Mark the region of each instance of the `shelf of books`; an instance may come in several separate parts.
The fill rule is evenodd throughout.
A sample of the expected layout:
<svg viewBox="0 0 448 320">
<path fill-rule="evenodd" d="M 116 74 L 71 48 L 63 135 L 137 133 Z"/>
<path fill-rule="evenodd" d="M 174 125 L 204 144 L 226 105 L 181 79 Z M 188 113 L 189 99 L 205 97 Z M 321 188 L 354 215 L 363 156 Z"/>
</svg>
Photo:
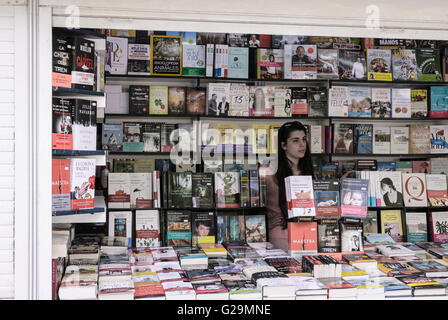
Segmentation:
<svg viewBox="0 0 448 320">
<path fill-rule="evenodd" d="M 374 39 L 366 39 L 122 30 L 82 30 L 73 33 L 58 29 L 54 36 L 53 95 L 53 249 L 55 270 L 62 270 L 53 285 L 55 299 L 260 299 L 321 300 L 346 299 L 447 299 L 448 275 L 448 98 L 448 77 L 445 72 L 447 42 L 403 40 L 395 49 L 384 48 Z M 285 178 L 285 220 L 288 240 L 281 249 L 269 235 L 275 221 L 267 166 L 278 160 L 278 129 L 288 121 L 300 121 L 306 126 L 314 176 L 292 176 Z M 104 97 L 104 110 L 99 114 L 97 96 Z M 72 280 L 89 279 L 90 286 Z M 173 157 L 176 149 L 184 157 Z"/>
</svg>

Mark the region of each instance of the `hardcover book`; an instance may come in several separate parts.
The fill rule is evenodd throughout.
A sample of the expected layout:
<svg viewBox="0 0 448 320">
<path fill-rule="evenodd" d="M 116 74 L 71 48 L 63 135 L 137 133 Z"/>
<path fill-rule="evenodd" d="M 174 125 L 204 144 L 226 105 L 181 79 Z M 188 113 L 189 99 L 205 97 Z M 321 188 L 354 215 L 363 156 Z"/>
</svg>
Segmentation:
<svg viewBox="0 0 448 320">
<path fill-rule="evenodd" d="M 378 88 L 374 87 L 371 88 L 372 96 L 372 118 L 391 118 L 391 88 Z"/>
<path fill-rule="evenodd" d="M 53 97 L 52 102 L 52 149 L 69 150 L 73 150 L 73 115 L 72 110 L 74 106 L 75 99 L 67 99 L 63 98 Z"/>
<path fill-rule="evenodd" d="M 368 76 L 368 80 L 387 81 L 392 81 L 392 55 L 391 50 L 385 49 L 367 49 L 367 62 Z"/>
<path fill-rule="evenodd" d="M 186 113 L 186 88 L 184 87 L 168 87 L 168 114 L 171 115 L 182 115 Z"/>
<path fill-rule="evenodd" d="M 128 58 L 127 75 L 150 75 L 150 45 L 141 43 L 128 43 Z"/>
<path fill-rule="evenodd" d="M 150 71 L 151 75 L 182 76 L 182 36 L 176 36 L 150 35 L 150 39 L 151 55 L 150 60 L 151 66 Z"/>
<path fill-rule="evenodd" d="M 262 49 L 258 48 L 257 51 L 257 63 L 256 61 L 257 69 L 257 79 L 267 79 L 265 80 L 274 79 L 283 79 L 283 62 L 284 54 L 282 49 Z"/>
<path fill-rule="evenodd" d="M 129 114 L 134 115 L 142 115 L 144 114 L 149 115 L 149 108 L 150 90 L 150 86 L 140 85 L 129 85 Z"/>
<path fill-rule="evenodd" d="M 342 80 L 367 80 L 366 63 L 366 56 L 363 51 L 347 50 L 339 50 L 339 78 Z"/>
</svg>

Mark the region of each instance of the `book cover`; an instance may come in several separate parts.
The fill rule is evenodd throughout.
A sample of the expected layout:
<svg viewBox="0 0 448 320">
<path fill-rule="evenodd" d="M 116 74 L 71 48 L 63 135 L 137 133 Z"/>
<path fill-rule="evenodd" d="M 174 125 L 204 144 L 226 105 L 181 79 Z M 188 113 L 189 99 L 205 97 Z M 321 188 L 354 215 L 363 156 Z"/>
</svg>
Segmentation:
<svg viewBox="0 0 448 320">
<path fill-rule="evenodd" d="M 288 254 L 294 257 L 301 257 L 305 255 L 313 254 L 317 254 L 318 247 L 317 234 L 318 234 L 317 227 L 317 222 L 288 222 Z"/>
<path fill-rule="evenodd" d="M 426 154 L 430 153 L 430 126 L 425 124 L 412 124 L 408 126 L 410 130 L 409 153 L 412 154 Z"/>
<path fill-rule="evenodd" d="M 377 211 L 375 210 L 368 210 L 367 215 L 363 222 L 363 233 L 364 235 L 373 234 L 377 234 L 378 232 L 378 224 Z"/>
<path fill-rule="evenodd" d="M 215 194 L 216 204 L 217 208 L 240 208 L 240 193 L 239 176 L 239 172 L 215 172 L 214 180 L 215 184 Z"/>
<path fill-rule="evenodd" d="M 420 274 L 421 272 L 413 267 L 407 264 L 403 263 L 379 263 L 378 265 L 378 269 L 385 273 L 390 277 L 401 276 L 416 274 Z M 399 277 L 400 281 L 404 282 L 405 277 Z"/>
<path fill-rule="evenodd" d="M 137 123 L 125 122 L 123 126 L 123 152 L 143 152 L 142 129 L 142 123 Z"/>
<path fill-rule="evenodd" d="M 70 189 L 71 186 L 70 181 L 70 159 L 57 159 L 53 158 L 52 161 L 52 211 L 67 211 L 71 210 Z"/>
<path fill-rule="evenodd" d="M 392 60 L 393 76 L 393 80 L 408 81 L 413 80 L 417 80 L 417 64 L 416 53 L 414 49 L 393 49 L 392 52 Z"/>
<path fill-rule="evenodd" d="M 448 202 L 447 180 L 446 175 L 440 174 L 426 174 L 426 178 L 427 196 L 430 206 L 447 206 Z"/>
<path fill-rule="evenodd" d="M 430 231 L 431 237 L 431 241 L 436 242 L 448 241 L 448 212 L 444 211 L 446 212 L 430 212 L 429 217 Z"/>
<path fill-rule="evenodd" d="M 341 246 L 341 252 L 359 251 L 363 251 L 364 249 L 362 238 L 363 227 L 361 223 L 346 223 L 340 222 Z"/>
<path fill-rule="evenodd" d="M 392 118 L 411 118 L 411 89 L 407 88 L 392 88 Z"/>
<path fill-rule="evenodd" d="M 412 161 L 396 161 L 396 171 L 400 171 L 403 173 L 412 173 Z"/>
<path fill-rule="evenodd" d="M 379 207 L 403 207 L 402 179 L 400 171 L 379 171 L 378 174 L 378 184 L 376 188 L 377 190 L 377 201 L 376 205 Z"/>
<path fill-rule="evenodd" d="M 113 173 L 117 173 L 134 172 L 135 168 L 135 160 L 133 159 L 113 159 Z"/>
<path fill-rule="evenodd" d="M 392 55 L 391 50 L 385 49 L 367 49 L 367 62 L 368 76 L 368 80 L 388 81 L 392 81 Z"/>
<path fill-rule="evenodd" d="M 130 174 L 123 172 L 110 172 L 108 175 L 108 208 L 130 208 L 131 197 L 131 193 Z"/>
<path fill-rule="evenodd" d="M 215 218 L 213 210 L 212 212 L 192 212 L 192 246 L 197 246 L 201 244 L 207 244 L 211 243 L 214 244 L 216 235 L 215 222 Z"/>
<path fill-rule="evenodd" d="M 236 78 L 247 79 L 249 71 L 249 48 L 233 47 L 229 47 L 228 60 L 228 78 Z"/>
<path fill-rule="evenodd" d="M 253 152 L 259 154 L 265 154 L 269 152 L 270 148 L 270 141 L 269 137 L 270 131 L 270 127 L 269 125 L 261 124 L 254 124 L 253 126 L 252 124 L 253 134 L 253 139 L 252 144 Z"/>
<path fill-rule="evenodd" d="M 334 117 L 347 117 L 349 108 L 349 87 L 345 86 L 334 86 L 329 89 L 329 98 L 328 111 L 328 115 Z"/>
<path fill-rule="evenodd" d="M 268 80 L 273 79 L 283 79 L 283 62 L 284 54 L 282 49 L 262 49 L 258 48 L 257 51 L 257 59 L 256 63 L 257 69 L 257 79 L 264 79 Z"/>
<path fill-rule="evenodd" d="M 230 83 L 209 83 L 207 93 L 207 105 L 206 114 L 213 116 L 227 116 L 230 106 Z"/>
<path fill-rule="evenodd" d="M 312 87 L 308 87 L 307 92 L 307 100 L 309 109 L 308 114 L 309 117 L 326 117 L 328 113 L 328 96 L 326 88 Z"/>
<path fill-rule="evenodd" d="M 69 150 L 73 150 L 73 114 L 72 110 L 74 107 L 74 99 L 67 99 L 63 98 L 53 97 L 52 100 L 52 149 Z"/>
<path fill-rule="evenodd" d="M 182 115 L 186 113 L 186 88 L 184 87 L 168 87 L 168 114 L 171 115 Z"/>
<path fill-rule="evenodd" d="M 371 87 L 362 87 L 348 86 L 348 117 L 371 117 L 372 110 L 371 109 L 371 103 L 372 99 L 371 94 Z"/>
<path fill-rule="evenodd" d="M 249 90 L 249 116 L 260 117 L 274 117 L 275 93 L 275 86 L 251 86 Z"/>
<path fill-rule="evenodd" d="M 408 154 L 409 152 L 409 127 L 405 126 L 407 127 L 392 127 L 390 128 L 391 132 L 391 149 L 394 153 L 399 154 Z"/>
<path fill-rule="evenodd" d="M 213 174 L 211 173 L 192 173 L 192 206 L 195 208 L 214 208 L 214 203 Z"/>
<path fill-rule="evenodd" d="M 291 89 L 287 88 L 276 87 L 275 89 L 274 104 L 274 116 L 277 117 L 291 117 Z"/>
<path fill-rule="evenodd" d="M 318 252 L 325 253 L 333 253 L 340 252 L 341 249 L 340 244 L 340 232 L 338 221 L 337 219 L 320 219 L 317 226 L 318 230 Z"/>
<path fill-rule="evenodd" d="M 447 153 L 448 149 L 448 126 L 446 125 L 430 125 L 430 153 Z"/>
<path fill-rule="evenodd" d="M 153 208 L 154 201 L 153 196 L 152 173 L 127 173 L 130 177 L 131 192 L 130 195 L 130 208 Z"/>
<path fill-rule="evenodd" d="M 123 143 L 123 122 L 105 122 L 102 126 L 102 149 L 107 151 L 120 152 L 122 151 Z"/>
<path fill-rule="evenodd" d="M 317 49 L 316 45 L 295 45 L 286 44 L 284 47 L 284 79 L 317 79 Z"/>
<path fill-rule="evenodd" d="M 172 124 L 162 123 L 161 126 L 161 152 L 171 152 L 171 150 L 174 146 L 174 144 L 171 138 L 172 132 L 176 130 L 177 127 L 176 124 Z"/>
<path fill-rule="evenodd" d="M 424 160 L 413 160 L 412 163 L 412 173 L 424 173 L 428 174 L 431 173 L 430 161 Z"/>
<path fill-rule="evenodd" d="M 353 124 L 335 123 L 334 126 L 334 130 L 333 153 L 353 154 Z"/>
<path fill-rule="evenodd" d="M 136 115 L 149 114 L 149 107 L 150 87 L 143 85 L 129 85 L 129 114 Z"/>
<path fill-rule="evenodd" d="M 249 36 L 248 34 L 234 33 L 228 33 L 227 36 L 227 42 L 230 47 L 248 47 L 249 45 Z"/>
<path fill-rule="evenodd" d="M 417 76 L 419 81 L 442 81 L 442 73 L 440 61 L 440 53 L 439 49 L 425 48 L 416 48 L 417 70 Z"/>
<path fill-rule="evenodd" d="M 192 193 L 192 172 L 168 172 L 168 208 L 192 208 L 192 199 L 191 201 Z"/>
<path fill-rule="evenodd" d="M 70 158 L 70 192 L 71 206 L 72 210 L 92 208 L 94 207 L 95 186 L 96 159 L 90 159 Z"/>
<path fill-rule="evenodd" d="M 372 118 L 391 118 L 391 88 L 378 88 L 374 87 L 371 88 L 372 96 Z"/>
<path fill-rule="evenodd" d="M 446 158 L 441 158 L 431 158 L 430 161 L 430 172 L 436 174 L 443 174 L 448 175 L 448 159 Z"/>
<path fill-rule="evenodd" d="M 145 248 L 160 247 L 160 219 L 158 210 L 136 210 L 135 217 L 136 221 L 135 242 L 137 248 Z"/>
<path fill-rule="evenodd" d="M 186 93 L 187 110 L 187 114 L 192 115 L 205 115 L 206 113 L 206 88 L 192 88 L 188 87 Z"/>
<path fill-rule="evenodd" d="M 227 42 L 226 33 L 203 33 L 197 32 L 196 44 L 226 44 Z"/>
<path fill-rule="evenodd" d="M 141 43 L 128 43 L 128 56 L 127 75 L 150 75 L 150 45 Z"/>
<path fill-rule="evenodd" d="M 404 205 L 407 207 L 427 207 L 426 182 L 426 178 L 424 173 L 402 173 L 403 187 L 403 193 Z"/>
<path fill-rule="evenodd" d="M 366 63 L 366 56 L 363 51 L 347 50 L 339 50 L 339 78 L 342 80 L 367 80 Z"/>
<path fill-rule="evenodd" d="M 341 196 L 341 215 L 351 217 L 365 217 L 367 214 L 367 207 L 368 189 L 369 181 L 364 179 L 347 178 L 343 178 L 340 180 L 341 188 L 340 194 Z"/>
<path fill-rule="evenodd" d="M 150 35 L 151 54 L 150 61 L 150 71 L 151 75 L 182 76 L 182 36 L 176 36 Z"/>
<path fill-rule="evenodd" d="M 71 88 L 72 78 L 71 74 L 73 63 L 73 38 L 63 35 L 53 34 L 52 59 L 52 86 L 55 87 Z"/>
<path fill-rule="evenodd" d="M 125 75 L 127 71 L 128 59 L 128 39 L 121 37 L 112 37 L 108 36 L 106 39 L 106 48 L 105 69 L 106 73 L 113 74 L 121 75 Z"/>
<path fill-rule="evenodd" d="M 406 218 L 406 232 L 407 236 L 406 241 L 411 243 L 418 242 L 428 242 L 427 230 L 428 231 L 427 225 L 426 212 L 406 212 L 405 216 Z"/>
<path fill-rule="evenodd" d="M 288 213 L 288 217 L 290 218 L 298 216 L 316 216 L 316 210 L 314 200 L 314 193 L 313 189 L 312 176 L 290 176 L 285 179 L 285 188 L 287 204 Z"/>
<path fill-rule="evenodd" d="M 309 128 L 309 142 L 310 152 L 313 154 L 320 154 L 325 153 L 325 126 L 319 125 L 310 125 Z"/>
<path fill-rule="evenodd" d="M 444 118 L 448 117 L 448 86 L 432 86 L 430 89 L 430 104 L 429 117 L 434 118 Z"/>
<path fill-rule="evenodd" d="M 229 95 L 230 103 L 228 112 L 228 116 L 249 116 L 249 88 L 246 84 L 232 83 L 230 85 Z"/>
<path fill-rule="evenodd" d="M 168 246 L 177 246 L 175 247 L 184 246 L 191 246 L 191 212 L 185 212 L 167 211 L 167 217 L 166 215 L 167 223 L 167 229 L 166 238 Z"/>
<path fill-rule="evenodd" d="M 150 86 L 149 89 L 149 113 L 152 115 L 168 115 L 168 86 Z"/>
<path fill-rule="evenodd" d="M 245 232 L 246 242 L 250 243 L 251 242 L 267 242 L 266 220 L 265 215 L 251 215 L 249 216 L 245 216 L 244 221 L 245 219 Z"/>
<path fill-rule="evenodd" d="M 182 47 L 182 52 L 183 56 L 182 61 L 182 76 L 205 76 L 206 66 L 205 60 L 206 56 L 205 45 L 201 45 L 187 44 L 184 43 Z"/>
<path fill-rule="evenodd" d="M 393 238 L 395 242 L 403 242 L 404 240 L 403 227 L 401 215 L 401 210 L 380 210 L 381 228 L 381 232 L 387 234 Z"/>
<path fill-rule="evenodd" d="M 354 130 L 354 149 L 355 153 L 360 154 L 371 154 L 372 152 L 372 137 L 373 125 L 371 124 L 356 124 Z"/>
<path fill-rule="evenodd" d="M 94 85 L 95 71 L 95 42 L 81 37 L 76 36 L 74 39 L 73 52 L 73 66 L 71 72 L 71 80 L 72 88 L 87 90 L 93 90 Z"/>
<path fill-rule="evenodd" d="M 340 186 L 338 180 L 313 180 L 314 199 L 315 203 L 316 211 L 316 218 L 331 217 L 340 217 L 340 205 L 339 194 Z"/>
<path fill-rule="evenodd" d="M 411 89 L 411 118 L 423 118 L 427 117 L 428 113 L 428 90 L 426 89 Z"/>
<path fill-rule="evenodd" d="M 389 141 L 391 140 L 390 127 L 385 127 L 374 125 L 373 128 L 373 154 L 389 154 L 391 153 L 390 146 L 391 142 Z"/>
<path fill-rule="evenodd" d="M 249 176 L 250 196 L 250 207 L 259 207 L 260 205 L 260 201 L 259 203 L 260 198 L 259 179 L 258 174 L 258 170 L 249 170 Z"/>
<path fill-rule="evenodd" d="M 228 73 L 229 51 L 229 46 L 225 44 L 216 44 L 215 47 L 214 73 L 214 77 L 221 78 L 226 78 L 228 77 Z"/>
<path fill-rule="evenodd" d="M 112 211 L 108 213 L 108 237 L 125 237 L 127 241 L 127 247 L 130 248 L 132 247 L 132 229 L 133 231 L 132 212 L 130 211 Z"/>
<path fill-rule="evenodd" d="M 73 144 L 73 150 L 96 150 L 97 134 L 97 105 L 96 101 L 93 101 L 81 99 L 74 99 L 74 104 L 72 108 L 72 122 Z"/>
<path fill-rule="evenodd" d="M 292 109 L 288 112 L 293 116 L 300 116 L 307 115 L 308 113 L 308 92 L 306 87 L 292 87 L 291 90 L 291 103 L 290 108 Z"/>
<path fill-rule="evenodd" d="M 161 124 L 159 123 L 144 123 L 143 122 L 142 127 L 143 152 L 160 152 L 161 138 Z"/>
<path fill-rule="evenodd" d="M 319 49 L 317 53 L 317 79 L 339 79 L 338 68 L 338 61 L 339 63 L 338 54 L 339 50 L 335 49 Z"/>
</svg>

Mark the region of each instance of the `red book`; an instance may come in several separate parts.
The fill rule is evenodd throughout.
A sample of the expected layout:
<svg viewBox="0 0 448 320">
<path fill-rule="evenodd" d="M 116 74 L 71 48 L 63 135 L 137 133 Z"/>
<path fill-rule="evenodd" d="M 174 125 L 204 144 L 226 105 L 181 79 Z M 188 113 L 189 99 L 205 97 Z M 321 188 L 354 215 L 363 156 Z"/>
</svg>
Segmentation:
<svg viewBox="0 0 448 320">
<path fill-rule="evenodd" d="M 288 222 L 288 251 L 291 256 L 299 256 L 317 254 L 317 250 L 318 246 L 317 241 L 317 222 Z"/>
<path fill-rule="evenodd" d="M 70 163 L 69 159 L 52 159 L 52 211 L 66 211 L 71 210 L 70 197 Z"/>
<path fill-rule="evenodd" d="M 67 150 L 73 150 L 73 145 L 72 124 L 73 126 L 72 116 L 73 100 L 71 99 L 62 98 L 54 97 L 52 100 L 52 149 Z"/>
</svg>

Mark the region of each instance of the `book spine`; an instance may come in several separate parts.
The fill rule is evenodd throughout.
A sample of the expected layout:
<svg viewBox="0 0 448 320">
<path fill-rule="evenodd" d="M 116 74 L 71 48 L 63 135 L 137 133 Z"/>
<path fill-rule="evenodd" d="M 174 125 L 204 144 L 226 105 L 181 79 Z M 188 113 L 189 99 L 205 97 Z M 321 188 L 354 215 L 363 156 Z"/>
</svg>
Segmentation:
<svg viewBox="0 0 448 320">
<path fill-rule="evenodd" d="M 258 176 L 258 170 L 249 170 L 250 184 L 250 198 L 251 204 L 250 202 L 251 207 L 259 207 L 260 205 L 259 201 L 260 197 L 259 183 Z"/>
<path fill-rule="evenodd" d="M 240 170 L 240 179 L 241 187 L 240 185 L 241 193 L 241 207 L 243 208 L 250 207 L 250 194 L 249 179 L 249 175 L 247 170 Z"/>
<path fill-rule="evenodd" d="M 266 207 L 267 188 L 266 181 L 266 177 L 263 173 L 259 171 L 259 180 L 260 198 L 260 207 Z"/>
</svg>

